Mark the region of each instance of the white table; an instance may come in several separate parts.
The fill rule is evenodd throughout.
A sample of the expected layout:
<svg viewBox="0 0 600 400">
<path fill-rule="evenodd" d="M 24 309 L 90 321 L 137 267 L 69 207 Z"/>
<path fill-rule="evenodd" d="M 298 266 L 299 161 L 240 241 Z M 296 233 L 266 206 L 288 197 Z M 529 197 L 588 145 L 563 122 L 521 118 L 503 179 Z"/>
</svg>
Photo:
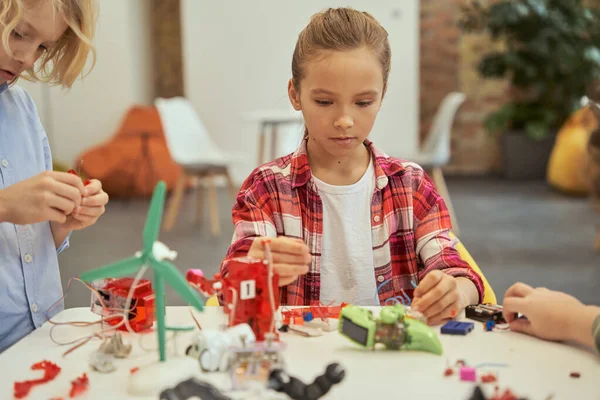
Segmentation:
<svg viewBox="0 0 600 400">
<path fill-rule="evenodd" d="M 250 112 L 243 115 L 243 120 L 254 122 L 259 124 L 259 139 L 257 160 L 259 166 L 266 162 L 274 160 L 277 156 L 278 136 L 278 129 L 280 125 L 291 124 L 299 124 L 303 122 L 302 112 L 291 110 L 287 111 L 269 110 L 259 110 Z M 269 128 L 271 128 L 271 133 L 270 156 L 268 160 L 265 160 L 265 155 L 266 135 Z"/>
<path fill-rule="evenodd" d="M 307 338 L 293 333 L 282 334 L 282 339 L 288 346 L 284 355 L 288 373 L 308 383 L 323 372 L 328 363 L 338 361 L 346 368 L 346 377 L 340 385 L 334 386 L 325 399 L 469 399 L 475 384 L 470 382 L 461 382 L 458 376 L 443 377 L 446 366 L 462 359 L 474 366 L 483 363 L 506 363 L 510 366 L 484 369 L 498 374 L 500 389 L 510 387 L 514 393 L 532 400 L 542 400 L 553 394 L 553 400 L 564 399 L 579 400 L 600 398 L 600 358 L 592 351 L 563 344 L 551 343 L 508 331 L 485 332 L 482 325 L 476 322 L 474 330 L 466 336 L 439 335 L 445 352 L 439 356 L 424 352 L 396 351 L 368 351 L 358 347 L 336 332 L 325 333 L 324 336 Z M 71 380 L 87 371 L 90 382 L 90 391 L 81 399 L 129 399 L 126 390 L 131 368 L 157 361 L 157 352 L 146 352 L 139 347 L 139 339 L 125 334 L 125 341 L 133 344 L 134 348 L 129 358 L 117 361 L 117 370 L 109 375 L 90 371 L 87 357 L 99 347 L 99 340 L 92 341 L 64 358 L 60 356 L 69 346 L 56 346 L 49 340 L 49 323 L 45 325 L 0 355 L 0 399 L 12 399 L 12 382 L 36 378 L 40 375 L 28 369 L 33 363 L 46 359 L 56 363 L 63 369 L 58 377 L 50 383 L 34 388 L 28 398 L 46 400 L 57 395 L 67 399 Z M 220 307 L 207 307 L 204 313 L 196 313 L 203 329 L 216 328 L 225 320 Z M 188 307 L 167 307 L 167 325 L 193 325 Z M 56 317 L 56 321 L 90 320 L 98 318 L 86 308 L 67 309 Z M 77 338 L 91 332 L 93 328 L 79 328 L 67 326 L 54 330 L 62 340 Z M 175 347 L 179 354 L 183 354 L 193 332 L 178 334 Z M 206 375 L 211 382 L 226 387 L 229 379 L 223 372 Z M 156 348 L 155 333 L 150 333 L 143 337 L 143 346 Z M 170 341 L 167 345 L 169 356 L 173 358 L 174 342 Z M 568 376 L 573 370 L 582 373 L 578 380 Z M 485 390 L 493 391 L 494 384 L 486 384 Z M 391 392 L 393 396 L 383 396 Z"/>
</svg>

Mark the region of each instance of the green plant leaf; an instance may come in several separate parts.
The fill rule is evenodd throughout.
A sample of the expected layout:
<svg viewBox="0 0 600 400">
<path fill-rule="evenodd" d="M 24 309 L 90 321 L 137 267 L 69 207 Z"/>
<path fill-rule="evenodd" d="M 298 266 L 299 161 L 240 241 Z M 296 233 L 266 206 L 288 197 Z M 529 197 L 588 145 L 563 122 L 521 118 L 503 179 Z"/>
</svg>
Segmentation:
<svg viewBox="0 0 600 400">
<path fill-rule="evenodd" d="M 548 137 L 550 133 L 550 127 L 542 122 L 540 121 L 533 121 L 526 124 L 526 130 L 527 136 L 536 141 L 540 141 Z"/>
</svg>

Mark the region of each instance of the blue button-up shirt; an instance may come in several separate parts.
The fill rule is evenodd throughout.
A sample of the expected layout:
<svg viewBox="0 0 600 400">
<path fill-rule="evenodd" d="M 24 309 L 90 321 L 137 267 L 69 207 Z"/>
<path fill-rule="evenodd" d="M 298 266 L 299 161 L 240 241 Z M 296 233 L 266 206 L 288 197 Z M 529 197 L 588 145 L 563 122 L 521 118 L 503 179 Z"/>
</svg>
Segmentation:
<svg viewBox="0 0 600 400">
<path fill-rule="evenodd" d="M 50 223 L 46 222 L 28 225 L 18 225 L 0 221 L 0 352 L 18 341 L 46 321 L 48 308 L 62 297 L 62 289 L 57 258 L 57 254 L 68 246 L 68 237 L 57 251 L 53 238 Z M 0 86 L 0 190 L 41 173 L 52 168 L 52 159 L 47 137 L 39 119 L 35 105 L 28 93 L 21 88 L 14 86 L 9 88 L 6 83 Z M 62 301 L 49 313 L 50 317 L 63 309 Z"/>
</svg>

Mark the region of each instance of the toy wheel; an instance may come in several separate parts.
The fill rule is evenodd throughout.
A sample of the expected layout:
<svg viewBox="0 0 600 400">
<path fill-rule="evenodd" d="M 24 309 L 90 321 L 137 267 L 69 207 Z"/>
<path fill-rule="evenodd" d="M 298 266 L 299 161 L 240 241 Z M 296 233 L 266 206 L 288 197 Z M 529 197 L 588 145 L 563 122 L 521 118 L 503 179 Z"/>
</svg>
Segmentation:
<svg viewBox="0 0 600 400">
<path fill-rule="evenodd" d="M 201 368 L 204 372 L 214 372 L 218 370 L 218 360 L 215 353 L 210 351 L 208 349 L 204 349 L 200 354 L 199 360 Z"/>
<path fill-rule="evenodd" d="M 194 357 L 198 356 L 198 352 L 199 350 L 197 345 L 192 345 L 188 346 L 185 353 L 187 356 L 191 356 Z"/>
</svg>

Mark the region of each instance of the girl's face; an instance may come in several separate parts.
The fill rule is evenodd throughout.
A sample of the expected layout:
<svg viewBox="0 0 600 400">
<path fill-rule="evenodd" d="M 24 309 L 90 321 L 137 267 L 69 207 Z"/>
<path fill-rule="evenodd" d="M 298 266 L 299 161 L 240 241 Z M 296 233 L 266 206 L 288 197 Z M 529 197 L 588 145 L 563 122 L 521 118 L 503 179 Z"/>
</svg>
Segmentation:
<svg viewBox="0 0 600 400">
<path fill-rule="evenodd" d="M 382 99 L 385 91 L 381 64 L 374 54 L 367 48 L 364 47 L 349 51 L 324 51 L 305 65 L 305 76 L 300 83 L 300 93 L 295 89 L 291 80 L 288 86 L 289 97 L 294 108 L 302 111 L 311 142 L 327 154 L 334 157 L 345 157 L 353 155 L 370 133 L 380 108 Z"/>
<path fill-rule="evenodd" d="M 52 48 L 66 31 L 68 27 L 62 16 L 56 13 L 53 8 L 52 0 L 40 0 L 34 4 L 30 1 L 25 2 L 21 19 L 11 34 L 9 40 L 9 45 L 12 52 L 12 57 L 0 42 L 0 84 L 11 81 L 17 77 L 25 70 L 33 67 L 37 59 L 46 51 Z"/>
</svg>

